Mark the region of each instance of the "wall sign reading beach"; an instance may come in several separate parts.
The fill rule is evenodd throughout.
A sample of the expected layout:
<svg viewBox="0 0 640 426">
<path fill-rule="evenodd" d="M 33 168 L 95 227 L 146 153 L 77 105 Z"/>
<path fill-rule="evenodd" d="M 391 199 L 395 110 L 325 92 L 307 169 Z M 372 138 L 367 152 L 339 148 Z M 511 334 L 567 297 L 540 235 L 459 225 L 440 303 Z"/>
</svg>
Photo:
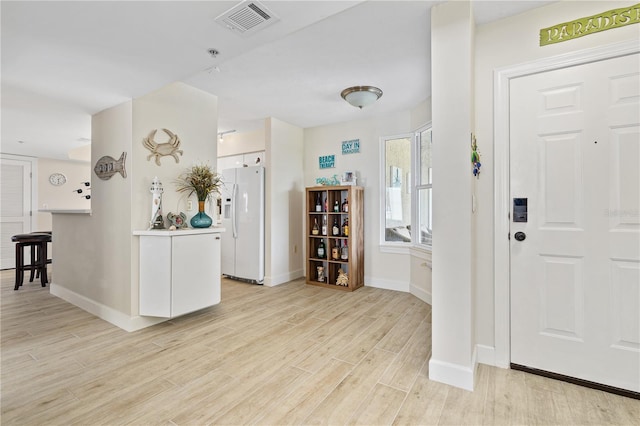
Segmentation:
<svg viewBox="0 0 640 426">
<path fill-rule="evenodd" d="M 557 43 L 577 38 L 587 35 L 603 31 L 628 25 L 640 23 L 640 3 L 631 6 L 615 9 L 561 24 L 546 28 L 540 30 L 540 46 Z"/>
<path fill-rule="evenodd" d="M 319 159 L 319 167 L 320 169 L 333 168 L 335 167 L 335 155 L 328 155 L 324 156 L 320 156 Z"/>
</svg>

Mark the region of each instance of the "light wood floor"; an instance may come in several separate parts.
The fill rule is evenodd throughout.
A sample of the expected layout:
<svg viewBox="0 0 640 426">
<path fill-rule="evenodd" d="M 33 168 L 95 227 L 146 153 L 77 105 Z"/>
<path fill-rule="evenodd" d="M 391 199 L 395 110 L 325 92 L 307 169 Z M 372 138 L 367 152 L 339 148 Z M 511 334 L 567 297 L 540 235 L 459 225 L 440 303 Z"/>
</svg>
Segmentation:
<svg viewBox="0 0 640 426">
<path fill-rule="evenodd" d="M 408 294 L 365 287 L 351 294 L 306 285 L 300 280 L 273 288 L 223 281 L 221 305 L 129 334 L 55 297 L 35 283 L 27 283 L 18 291 L 13 291 L 14 271 L 1 271 L 0 276 L 1 318 L 1 421 L 3 425 L 133 424 L 146 425 L 265 424 L 463 425 L 498 424 L 640 424 L 639 401 L 513 371 L 480 365 L 476 390 L 472 393 L 428 380 L 428 363 L 431 345 L 430 306 Z"/>
</svg>

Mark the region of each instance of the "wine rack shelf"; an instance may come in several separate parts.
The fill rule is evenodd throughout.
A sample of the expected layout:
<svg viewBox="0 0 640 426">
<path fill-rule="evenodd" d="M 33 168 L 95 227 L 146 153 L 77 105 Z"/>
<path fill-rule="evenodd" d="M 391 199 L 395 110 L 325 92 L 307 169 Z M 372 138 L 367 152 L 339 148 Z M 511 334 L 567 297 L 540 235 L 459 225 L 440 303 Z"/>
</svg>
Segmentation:
<svg viewBox="0 0 640 426">
<path fill-rule="evenodd" d="M 307 284 L 348 291 L 352 291 L 364 285 L 364 226 L 363 203 L 364 191 L 362 187 L 354 186 L 322 186 L 306 188 L 306 226 L 307 238 L 306 251 L 307 257 L 306 280 Z"/>
</svg>

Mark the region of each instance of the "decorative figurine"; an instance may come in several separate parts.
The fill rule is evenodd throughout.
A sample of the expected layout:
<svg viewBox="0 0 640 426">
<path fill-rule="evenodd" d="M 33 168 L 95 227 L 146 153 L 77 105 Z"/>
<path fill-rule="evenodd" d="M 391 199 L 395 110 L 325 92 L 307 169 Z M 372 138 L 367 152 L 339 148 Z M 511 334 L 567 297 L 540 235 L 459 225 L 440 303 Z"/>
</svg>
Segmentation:
<svg viewBox="0 0 640 426">
<path fill-rule="evenodd" d="M 342 286 L 348 287 L 349 283 L 347 274 L 340 268 L 338 271 L 338 276 L 336 280 L 336 284 Z"/>
<path fill-rule="evenodd" d="M 179 214 L 174 214 L 170 212 L 167 214 L 167 218 L 172 226 L 173 226 L 177 229 L 187 228 L 187 224 L 186 220 L 187 218 L 185 213 L 181 212 L 177 213 Z"/>
<path fill-rule="evenodd" d="M 163 189 L 162 185 L 157 176 L 153 179 L 150 190 L 152 194 L 151 217 L 150 225 L 150 229 L 165 229 L 164 225 L 164 221 L 162 217 L 162 197 Z"/>
</svg>

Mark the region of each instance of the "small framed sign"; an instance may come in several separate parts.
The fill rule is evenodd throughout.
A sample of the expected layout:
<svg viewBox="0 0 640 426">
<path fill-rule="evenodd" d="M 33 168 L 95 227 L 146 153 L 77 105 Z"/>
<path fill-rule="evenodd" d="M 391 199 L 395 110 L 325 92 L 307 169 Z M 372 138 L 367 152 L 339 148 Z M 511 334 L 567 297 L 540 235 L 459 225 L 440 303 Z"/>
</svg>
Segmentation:
<svg viewBox="0 0 640 426">
<path fill-rule="evenodd" d="M 359 153 L 360 151 L 360 146 L 359 139 L 353 139 L 355 140 L 343 141 L 342 144 L 342 153 L 343 155 L 348 154 Z"/>
<path fill-rule="evenodd" d="M 328 155 L 324 156 L 320 156 L 319 159 L 319 167 L 320 169 L 333 168 L 335 167 L 335 155 Z"/>
</svg>

